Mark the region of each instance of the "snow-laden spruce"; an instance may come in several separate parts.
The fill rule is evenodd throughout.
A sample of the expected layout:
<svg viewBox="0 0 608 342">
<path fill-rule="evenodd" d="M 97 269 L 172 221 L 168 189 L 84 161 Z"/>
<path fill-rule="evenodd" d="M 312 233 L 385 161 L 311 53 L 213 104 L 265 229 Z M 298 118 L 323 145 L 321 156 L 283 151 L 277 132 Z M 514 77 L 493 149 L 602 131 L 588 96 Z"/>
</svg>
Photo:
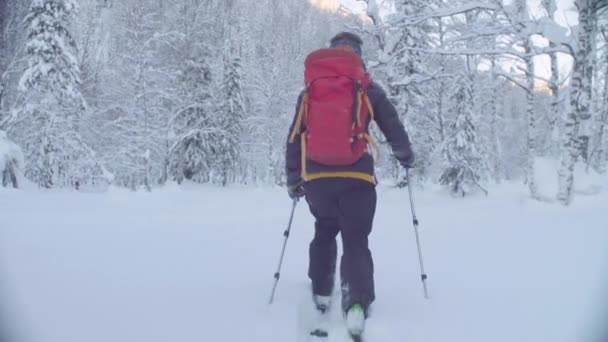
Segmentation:
<svg viewBox="0 0 608 342">
<path fill-rule="evenodd" d="M 75 2 L 71 0 L 34 0 L 25 19 L 27 31 L 26 48 L 26 57 L 28 64 L 19 81 L 19 88 L 23 97 L 16 126 L 18 141 L 23 147 L 25 156 L 25 175 L 40 186 L 47 188 L 59 186 L 77 186 L 82 183 L 95 182 L 97 176 L 101 179 L 103 170 L 97 161 L 95 152 L 89 147 L 80 134 L 83 114 L 86 109 L 85 101 L 80 91 L 80 72 L 76 55 L 76 46 L 70 30 L 75 13 Z"/>
<path fill-rule="evenodd" d="M 243 120 L 246 114 L 245 102 L 243 94 L 243 89 L 242 68 L 240 54 L 237 49 L 232 48 L 231 51 L 225 61 L 224 70 L 224 77 L 221 91 L 223 96 L 223 102 L 221 120 L 220 125 L 224 134 L 220 141 L 217 142 L 220 156 L 218 166 L 221 184 L 225 186 L 229 183 L 235 183 L 239 176 L 243 174 L 241 168 L 241 141 L 243 134 L 242 128 Z"/>
<path fill-rule="evenodd" d="M 461 79 L 460 86 L 454 96 L 454 102 L 456 105 L 453 111 L 455 112 L 456 118 L 451 128 L 452 133 L 446 140 L 444 144 L 442 153 L 444 158 L 443 172 L 439 179 L 439 183 L 448 187 L 453 194 L 462 196 L 479 191 L 487 193 L 481 182 L 487 181 L 487 168 L 479 152 L 477 135 L 475 125 L 473 124 L 472 101 L 473 92 L 472 85 L 469 75 L 463 75 Z"/>
</svg>

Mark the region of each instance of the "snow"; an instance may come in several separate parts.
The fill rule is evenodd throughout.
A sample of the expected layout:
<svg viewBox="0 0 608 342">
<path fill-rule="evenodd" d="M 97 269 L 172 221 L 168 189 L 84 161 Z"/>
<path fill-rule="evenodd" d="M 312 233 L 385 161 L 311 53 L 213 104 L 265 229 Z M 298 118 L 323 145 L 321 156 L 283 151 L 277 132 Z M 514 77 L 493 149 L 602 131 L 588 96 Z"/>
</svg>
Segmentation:
<svg viewBox="0 0 608 342">
<path fill-rule="evenodd" d="M 553 201 L 558 191 L 558 175 L 557 171 L 560 167 L 560 161 L 551 158 L 537 157 L 535 160 L 535 168 L 538 191 L 541 198 L 549 201 Z M 579 161 L 575 166 L 574 175 L 574 192 L 576 195 L 574 200 L 576 201 L 580 195 L 594 195 L 605 190 L 608 185 L 606 181 L 606 175 L 601 175 L 591 169 L 587 170 L 586 165 Z"/>
<path fill-rule="evenodd" d="M 283 188 L 235 188 L 221 189 L 209 186 L 173 185 L 148 193 L 112 188 L 102 195 L 72 191 L 41 191 L 0 189 L 0 267 L 1 318 L 10 315 L 9 332 L 28 341 L 54 342 L 215 341 L 296 341 L 301 309 L 307 297 L 307 248 L 314 223 L 303 201 L 297 209 L 274 305 L 267 304 L 291 204 Z M 533 201 L 521 185 L 508 184 L 490 189 L 490 195 L 454 200 L 435 187 L 415 188 L 419 221 L 431 300 L 423 299 L 417 255 L 406 191 L 380 185 L 378 209 L 370 242 L 375 260 L 377 300 L 366 328 L 368 341 L 484 342 L 541 341 L 554 342 L 595 341 L 587 335 L 605 324 L 608 248 L 608 230 L 606 225 L 607 193 L 578 197 L 570 207 Z M 332 310 L 332 342 L 346 341 L 339 311 Z"/>
</svg>

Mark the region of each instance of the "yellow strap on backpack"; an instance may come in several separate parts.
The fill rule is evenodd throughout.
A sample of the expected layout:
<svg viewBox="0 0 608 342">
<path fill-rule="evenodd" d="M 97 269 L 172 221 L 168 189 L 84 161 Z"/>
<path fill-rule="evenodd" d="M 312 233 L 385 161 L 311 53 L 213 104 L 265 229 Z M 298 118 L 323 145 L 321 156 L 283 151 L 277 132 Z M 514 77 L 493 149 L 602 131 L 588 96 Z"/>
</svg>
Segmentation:
<svg viewBox="0 0 608 342">
<path fill-rule="evenodd" d="M 363 97 L 366 103 L 371 119 L 371 121 L 375 121 L 375 114 L 372 106 L 369 97 L 366 92 L 365 92 Z"/>
<path fill-rule="evenodd" d="M 296 122 L 290 136 L 289 143 L 294 143 L 296 135 L 301 134 L 301 129 L 303 118 L 307 114 L 308 108 L 308 92 L 305 92 L 300 102 L 300 109 L 297 117 Z"/>
</svg>

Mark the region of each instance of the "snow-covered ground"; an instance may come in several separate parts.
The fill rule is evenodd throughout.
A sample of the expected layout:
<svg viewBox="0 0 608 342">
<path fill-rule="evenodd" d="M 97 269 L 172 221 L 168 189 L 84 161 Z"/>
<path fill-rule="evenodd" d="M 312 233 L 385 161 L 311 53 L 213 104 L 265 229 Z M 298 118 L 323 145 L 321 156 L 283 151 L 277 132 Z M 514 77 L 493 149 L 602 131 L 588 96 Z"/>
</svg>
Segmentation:
<svg viewBox="0 0 608 342">
<path fill-rule="evenodd" d="M 274 306 L 267 304 L 291 203 L 282 189 L 248 188 L 221 189 L 204 186 L 170 187 L 149 193 L 135 193 L 118 189 L 96 194 L 60 191 L 44 192 L 0 189 L 0 317 L 4 322 L 0 329 L 13 333 L 11 341 L 46 342 L 106 342 L 297 341 L 298 312 L 307 295 L 307 247 L 314 223 L 303 202 L 298 206 Z M 530 201 L 523 186 L 505 185 L 491 189 L 489 197 L 454 199 L 434 189 L 416 189 L 418 213 L 431 300 L 423 299 L 418 262 L 406 191 L 380 185 L 378 209 L 371 241 L 376 266 L 377 298 L 368 326 L 367 341 L 374 342 L 526 342 L 568 342 L 607 341 L 598 335 L 608 319 L 608 196 L 605 192 L 591 196 L 578 195 L 572 207 Z M 343 329 L 336 323 L 330 342 L 345 342 Z M 333 311 L 333 319 L 338 322 L 340 313 Z"/>
</svg>

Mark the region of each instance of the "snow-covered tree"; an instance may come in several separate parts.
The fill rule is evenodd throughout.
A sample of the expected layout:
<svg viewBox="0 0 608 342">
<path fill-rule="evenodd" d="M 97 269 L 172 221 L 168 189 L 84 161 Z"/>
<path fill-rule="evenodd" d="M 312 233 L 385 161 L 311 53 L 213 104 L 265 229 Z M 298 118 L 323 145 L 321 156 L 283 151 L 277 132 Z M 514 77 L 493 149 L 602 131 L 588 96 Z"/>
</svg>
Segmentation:
<svg viewBox="0 0 608 342">
<path fill-rule="evenodd" d="M 561 202 L 566 205 L 571 203 L 573 199 L 574 171 L 575 164 L 581 155 L 588 153 L 586 144 L 581 144 L 582 141 L 587 141 L 590 134 L 592 92 L 593 64 L 594 55 L 593 50 L 597 22 L 599 14 L 605 12 L 608 7 L 608 1 L 602 0 L 576 0 L 575 4 L 578 9 L 578 26 L 576 30 L 576 43 L 570 46 L 574 58 L 569 97 L 570 104 L 564 124 L 561 166 L 559 172 L 559 191 L 556 198 Z"/>
<path fill-rule="evenodd" d="M 177 2 L 175 8 L 167 11 L 175 39 L 173 45 L 174 54 L 169 56 L 174 62 L 174 72 L 176 76 L 171 87 L 173 95 L 173 103 L 171 116 L 167 126 L 168 132 L 168 144 L 166 164 L 167 172 L 166 177 L 177 181 L 190 180 L 197 182 L 211 182 L 217 158 L 214 148 L 221 139 L 218 121 L 221 115 L 218 84 L 220 84 L 222 63 L 216 62 L 222 60 L 221 50 L 213 47 L 221 44 L 221 18 L 206 16 L 210 12 L 221 14 L 215 7 L 223 4 L 191 0 L 182 0 Z"/>
<path fill-rule="evenodd" d="M 377 76 L 385 78 L 387 90 L 390 98 L 394 103 L 413 140 L 418 142 L 416 149 L 418 157 L 417 164 L 419 177 L 423 177 L 428 174 L 430 160 L 435 148 L 442 142 L 437 135 L 430 133 L 438 129 L 439 122 L 435 122 L 438 102 L 429 95 L 436 91 L 435 76 L 445 76 L 436 74 L 438 60 L 431 55 L 420 51 L 442 43 L 437 41 L 437 32 L 443 29 L 440 24 L 431 19 L 419 21 L 413 19 L 424 13 L 431 12 L 440 1 L 420 1 L 400 0 L 395 2 L 395 12 L 384 21 L 376 18 L 380 26 L 375 29 L 374 36 L 381 49 L 376 61 L 372 62 L 373 70 Z M 393 158 L 391 161 L 395 179 L 405 176 Z M 379 16 L 379 13 L 372 13 L 373 16 Z M 371 9 L 378 6 L 374 3 Z"/>
<path fill-rule="evenodd" d="M 240 182 L 283 183 L 285 131 L 291 121 L 302 84 L 304 58 L 310 51 L 324 46 L 337 32 L 358 30 L 364 41 L 363 56 L 375 82 L 383 85 L 399 112 L 418 153 L 417 178 L 438 180 L 450 163 L 467 150 L 454 149 L 455 135 L 474 136 L 479 165 L 487 165 L 491 180 L 528 178 L 532 190 L 535 158 L 554 157 L 566 148 L 555 140 L 558 127 L 576 146 L 577 159 L 600 171 L 606 169 L 606 124 L 608 108 L 606 97 L 606 49 L 602 33 L 606 31 L 604 1 L 578 0 L 577 5 L 592 2 L 590 52 L 571 74 L 558 75 L 557 58 L 580 53 L 578 38 L 585 21 L 573 29 L 571 37 L 555 23 L 555 0 L 541 0 L 544 12 L 526 10 L 535 3 L 527 1 L 366 0 L 368 18 L 352 14 L 345 7 L 316 9 L 309 1 L 239 0 L 174 0 L 78 1 L 79 12 L 44 18 L 61 22 L 62 33 L 48 36 L 64 39 L 53 63 L 36 63 L 30 30 L 19 29 L 23 22 L 40 26 L 41 20 L 24 21 L 31 4 L 44 4 L 36 14 L 43 19 L 47 7 L 72 5 L 73 1 L 9 0 L 0 3 L 0 129 L 7 131 L 8 138 L 21 146 L 25 157 L 24 171 L 27 177 L 43 179 L 43 171 L 72 179 L 47 181 L 45 186 L 67 186 L 79 172 L 94 180 L 101 171 L 77 172 L 73 159 L 90 166 L 99 160 L 114 174 L 116 185 L 149 189 L 170 179 L 225 184 Z M 379 178 L 401 181 L 403 171 L 387 152 L 376 163 Z M 546 80 L 549 90 L 538 89 L 538 59 L 541 54 L 551 63 L 551 77 Z M 56 65 L 67 72 L 34 77 L 35 65 Z M 577 113 L 578 131 L 573 135 L 572 120 L 560 122 L 569 107 Z M 467 83 L 467 105 L 457 100 L 465 79 Z M 585 90 L 572 97 L 578 75 Z M 59 76 L 73 87 L 51 87 Z M 371 133 L 385 146 L 384 138 L 375 130 Z M 583 112 L 580 104 L 591 103 Z M 23 87 L 17 91 L 21 74 Z"/>
<path fill-rule="evenodd" d="M 8 29 L 8 20 L 12 19 L 12 16 L 8 9 L 7 5 L 8 5 L 7 1 L 3 1 L 0 5 L 0 123 L 5 115 L 3 112 L 4 106 L 4 94 L 7 89 L 7 81 L 6 72 L 8 65 L 8 61 L 10 58 L 8 50 L 8 38 L 6 32 Z"/>
<path fill-rule="evenodd" d="M 464 196 L 469 193 L 473 193 L 479 190 L 486 191 L 480 183 L 487 179 L 487 168 L 479 153 L 478 143 L 478 139 L 475 126 L 473 122 L 472 93 L 472 82 L 468 75 L 462 75 L 460 79 L 460 83 L 453 97 L 453 102 L 455 106 L 453 109 L 456 118 L 450 130 L 450 135 L 444 143 L 442 153 L 444 157 L 443 171 L 439 179 L 439 183 L 448 187 L 453 194 Z"/>
<path fill-rule="evenodd" d="M 18 97 L 18 80 L 24 69 L 27 65 L 23 60 L 22 56 L 24 48 L 25 30 L 23 30 L 23 22 L 28 10 L 31 1 L 27 0 L 22 1 L 16 0 L 5 0 L 0 3 L 0 129 L 5 129 L 10 136 L 10 127 L 15 123 L 16 115 L 12 110 Z"/>
<path fill-rule="evenodd" d="M 594 143 L 593 147 L 589 154 L 589 164 L 597 171 L 603 173 L 607 173 L 608 155 L 608 131 L 608 44 L 608 25 L 601 28 L 601 33 L 603 50 L 598 55 L 598 60 L 603 61 L 603 74 L 599 77 L 600 67 L 596 72 L 598 75 L 598 94 L 596 97 L 594 112 L 598 114 L 595 117 L 595 128 L 593 133 L 594 137 L 593 139 Z"/>
<path fill-rule="evenodd" d="M 182 96 L 182 107 L 175 112 L 169 126 L 171 146 L 169 150 L 169 175 L 179 182 L 185 179 L 200 182 L 211 182 L 211 173 L 214 167 L 215 151 L 215 144 L 221 141 L 221 131 L 217 124 L 219 114 L 211 88 L 213 84 L 210 67 L 204 58 L 205 54 L 192 56 L 183 67 L 180 78 L 183 85 Z"/>
<path fill-rule="evenodd" d="M 106 125 L 107 131 L 98 133 L 100 145 L 104 150 L 104 160 L 110 160 L 111 170 L 116 176 L 116 181 L 121 185 L 135 189 L 143 187 L 149 190 L 158 183 L 162 176 L 167 147 L 166 129 L 172 102 L 166 99 L 172 91 L 172 85 L 175 75 L 170 68 L 170 64 L 161 57 L 170 41 L 168 33 L 163 30 L 159 3 L 142 0 L 130 0 L 115 3 L 111 11 L 114 17 L 111 33 L 110 46 L 106 47 L 109 57 L 104 71 L 100 76 L 103 89 L 98 110 L 100 116 L 96 119 Z"/>
<path fill-rule="evenodd" d="M 480 87 L 480 98 L 482 111 L 488 114 L 490 118 L 483 122 L 487 128 L 487 132 L 485 139 L 481 136 L 482 143 L 487 144 L 488 162 L 491 166 L 491 173 L 494 180 L 498 182 L 506 178 L 506 163 L 503 151 L 503 142 L 501 139 L 501 128 L 505 125 L 503 101 L 496 94 L 505 94 L 505 84 L 497 77 L 498 63 L 496 56 L 490 56 L 490 75 L 486 80 L 488 87 Z"/>
<path fill-rule="evenodd" d="M 25 175 L 42 187 L 69 186 L 94 182 L 97 177 L 102 177 L 103 169 L 96 159 L 95 154 L 81 137 L 80 130 L 82 113 L 86 110 L 86 105 L 79 88 L 80 82 L 78 63 L 76 57 L 76 46 L 70 30 L 76 6 L 72 0 L 34 0 L 25 21 L 27 26 L 27 39 L 26 44 L 28 67 L 22 75 L 19 83 L 24 99 L 19 114 L 21 123 L 15 128 L 22 132 L 19 136 L 24 149 L 26 162 Z"/>
<path fill-rule="evenodd" d="M 242 130 L 242 125 L 245 114 L 245 101 L 243 91 L 242 68 L 239 53 L 236 49 L 232 49 L 229 55 L 225 60 L 225 72 L 222 93 L 224 97 L 224 104 L 220 116 L 222 129 L 224 136 L 221 140 L 219 165 L 221 172 L 221 184 L 225 186 L 230 181 L 234 182 L 240 170 L 241 165 L 240 158 Z"/>
<path fill-rule="evenodd" d="M 522 57 L 524 65 L 525 83 L 523 88 L 526 94 L 526 116 L 528 124 L 527 131 L 527 145 L 526 180 L 531 198 L 539 199 L 535 166 L 537 154 L 537 117 L 534 106 L 536 98 L 535 87 L 535 78 L 534 47 L 531 34 L 527 28 L 530 19 L 527 0 L 517 0 L 514 7 L 518 19 L 513 25 L 523 24 L 524 29 L 520 30 L 515 27 L 516 32 L 520 35 L 517 38 L 521 39 L 521 43 L 524 53 Z"/>
</svg>

